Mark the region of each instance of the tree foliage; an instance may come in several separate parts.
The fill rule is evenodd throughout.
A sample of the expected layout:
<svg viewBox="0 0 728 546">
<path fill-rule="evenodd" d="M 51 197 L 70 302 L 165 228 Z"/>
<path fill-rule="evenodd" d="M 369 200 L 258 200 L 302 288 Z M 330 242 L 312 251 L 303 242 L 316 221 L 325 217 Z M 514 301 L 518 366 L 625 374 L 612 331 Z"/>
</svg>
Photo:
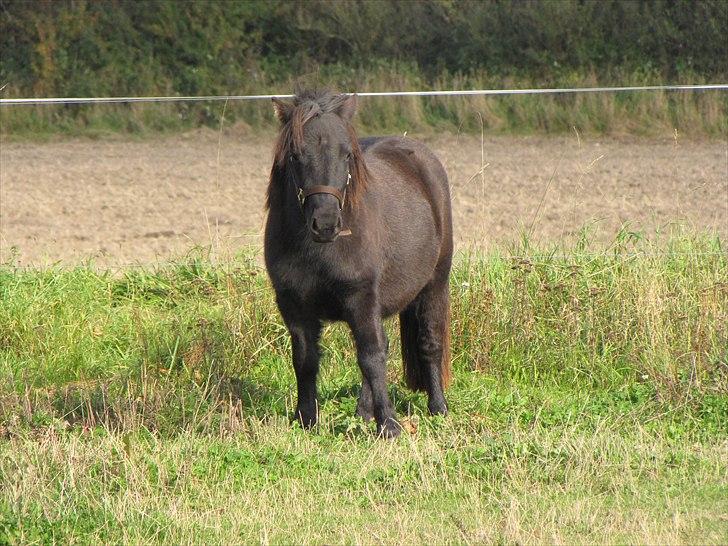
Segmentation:
<svg viewBox="0 0 728 546">
<path fill-rule="evenodd" d="M 179 2 L 152 0 L 56 0 L 50 1 L 0 0 L 0 83 L 17 95 L 54 96 L 114 95 L 163 93 L 194 94 L 233 93 L 278 81 L 330 64 L 359 69 L 406 62 L 431 83 L 443 74 L 482 72 L 505 77 L 518 75 L 546 82 L 565 72 L 594 73 L 607 78 L 615 71 L 644 70 L 661 73 L 667 82 L 685 71 L 709 78 L 725 77 L 728 54 L 728 2 L 717 0 L 584 1 L 421 0 L 414 2 L 379 0 L 267 0 L 240 2 Z"/>
</svg>

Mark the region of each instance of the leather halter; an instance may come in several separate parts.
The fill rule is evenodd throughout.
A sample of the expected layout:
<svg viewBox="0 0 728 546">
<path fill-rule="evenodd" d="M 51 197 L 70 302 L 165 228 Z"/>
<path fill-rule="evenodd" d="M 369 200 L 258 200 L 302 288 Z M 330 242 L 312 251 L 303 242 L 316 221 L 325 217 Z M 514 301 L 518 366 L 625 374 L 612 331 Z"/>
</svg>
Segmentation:
<svg viewBox="0 0 728 546">
<path fill-rule="evenodd" d="M 315 185 L 305 189 L 297 185 L 297 197 L 302 212 L 306 200 L 309 196 L 317 194 L 330 194 L 337 198 L 339 205 L 339 211 L 343 210 L 343 208 L 346 196 L 346 192 L 351 180 L 350 170 L 347 173 L 347 181 L 345 186 L 343 192 L 332 186 L 322 185 Z M 350 229 L 343 229 L 339 232 L 339 236 L 350 236 L 352 233 Z"/>
<path fill-rule="evenodd" d="M 303 208 L 305 201 L 309 196 L 317 194 L 330 194 L 337 198 L 339 205 L 339 210 L 343 210 L 344 203 L 346 195 L 346 190 L 351 180 L 351 175 L 348 171 L 346 185 L 343 192 L 332 186 L 322 185 L 316 185 L 305 188 L 298 187 L 297 196 L 301 208 Z"/>
</svg>

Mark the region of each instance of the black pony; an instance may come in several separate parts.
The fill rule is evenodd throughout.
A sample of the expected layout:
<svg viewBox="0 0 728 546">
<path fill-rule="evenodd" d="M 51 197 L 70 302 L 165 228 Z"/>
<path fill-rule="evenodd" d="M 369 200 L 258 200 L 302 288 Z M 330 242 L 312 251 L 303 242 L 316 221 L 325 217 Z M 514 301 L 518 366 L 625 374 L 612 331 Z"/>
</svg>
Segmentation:
<svg viewBox="0 0 728 546">
<path fill-rule="evenodd" d="M 356 95 L 334 95 L 327 92 L 299 92 L 291 104 L 274 99 L 275 112 L 282 125 L 274 153 L 267 197 L 268 216 L 265 233 L 265 261 L 276 295 L 277 304 L 292 338 L 293 363 L 297 379 L 298 399 L 295 415 L 306 428 L 317 420 L 317 378 L 320 356 L 318 344 L 323 321 L 346 321 L 353 333 L 363 381 L 356 413 L 368 420 L 375 417 L 379 434 L 393 438 L 402 431 L 387 393 L 386 376 L 387 341 L 381 319 L 399 313 L 404 369 L 408 387 L 428 392 L 430 413 L 444 415 L 447 411 L 443 390 L 450 382 L 449 277 L 453 247 L 450 197 L 446 171 L 432 152 L 420 142 L 400 137 L 357 138 L 351 123 L 357 104 Z"/>
</svg>

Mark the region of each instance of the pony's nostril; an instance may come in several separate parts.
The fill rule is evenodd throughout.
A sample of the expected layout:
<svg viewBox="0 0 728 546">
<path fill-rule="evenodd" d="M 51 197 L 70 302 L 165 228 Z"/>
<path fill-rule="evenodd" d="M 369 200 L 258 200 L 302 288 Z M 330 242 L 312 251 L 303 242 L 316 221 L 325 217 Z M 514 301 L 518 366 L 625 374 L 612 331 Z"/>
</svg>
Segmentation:
<svg viewBox="0 0 728 546">
<path fill-rule="evenodd" d="M 318 233 L 319 232 L 318 225 L 316 218 L 313 218 L 311 228 L 314 233 Z"/>
</svg>

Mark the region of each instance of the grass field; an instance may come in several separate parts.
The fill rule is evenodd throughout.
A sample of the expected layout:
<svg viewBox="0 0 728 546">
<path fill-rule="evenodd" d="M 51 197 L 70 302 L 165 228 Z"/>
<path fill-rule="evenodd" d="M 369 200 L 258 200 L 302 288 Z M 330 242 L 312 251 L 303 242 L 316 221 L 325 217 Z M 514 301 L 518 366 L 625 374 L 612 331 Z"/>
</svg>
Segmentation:
<svg viewBox="0 0 728 546">
<path fill-rule="evenodd" d="M 623 231 L 606 251 L 584 242 L 568 249 L 522 247 L 486 255 L 459 255 L 452 277 L 454 382 L 447 395 L 452 413 L 445 419 L 427 417 L 425 398 L 402 387 L 396 323 L 387 323 L 392 341 L 390 360 L 391 393 L 407 433 L 392 443 L 375 438 L 374 427 L 353 417 L 360 380 L 349 335 L 342 325 L 328 326 L 324 334 L 320 426 L 308 433 L 289 423 L 295 389 L 287 334 L 277 313 L 266 277 L 252 251 L 227 264 L 214 264 L 200 250 L 170 265 L 102 273 L 92 266 L 22 270 L 8 263 L 0 267 L 0 544 L 121 542 L 206 543 L 260 542 L 265 543 L 726 543 L 728 536 L 728 258 L 722 241 L 706 235 L 677 235 L 658 248 Z"/>
</svg>

